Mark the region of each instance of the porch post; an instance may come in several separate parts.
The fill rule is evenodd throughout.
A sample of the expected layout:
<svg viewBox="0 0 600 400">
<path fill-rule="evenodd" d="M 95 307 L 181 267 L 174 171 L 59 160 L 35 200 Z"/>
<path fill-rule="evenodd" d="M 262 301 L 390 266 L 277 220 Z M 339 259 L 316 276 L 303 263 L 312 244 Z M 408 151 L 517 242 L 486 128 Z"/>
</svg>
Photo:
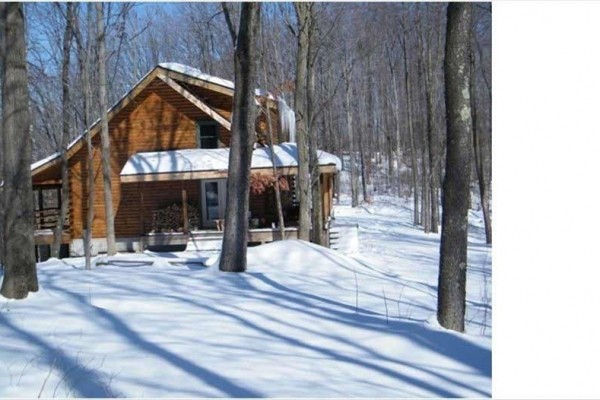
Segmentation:
<svg viewBox="0 0 600 400">
<path fill-rule="evenodd" d="M 182 188 L 182 198 L 183 218 L 183 227 L 184 233 L 189 233 L 188 220 L 187 197 L 187 193 L 185 189 Z"/>
<path fill-rule="evenodd" d="M 62 193 L 61 187 L 57 187 L 56 190 L 57 191 L 58 207 L 59 211 L 62 207 Z"/>
<path fill-rule="evenodd" d="M 39 220 L 39 224 L 36 229 L 41 229 L 44 224 L 45 220 L 43 210 L 44 210 L 43 201 L 43 189 L 39 188 L 38 191 L 38 202 L 39 216 L 40 216 Z"/>
<path fill-rule="evenodd" d="M 142 182 L 138 183 L 138 190 L 140 202 L 139 201 L 140 215 L 140 222 L 139 220 L 140 226 L 140 236 L 143 236 L 145 232 L 144 219 L 144 198 L 143 187 Z"/>
</svg>

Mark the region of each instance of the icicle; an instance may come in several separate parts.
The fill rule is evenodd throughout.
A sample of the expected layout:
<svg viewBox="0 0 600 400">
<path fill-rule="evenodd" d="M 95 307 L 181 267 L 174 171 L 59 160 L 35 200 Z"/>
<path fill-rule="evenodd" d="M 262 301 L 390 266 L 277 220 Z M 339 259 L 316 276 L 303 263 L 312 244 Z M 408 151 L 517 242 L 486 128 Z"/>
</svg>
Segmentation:
<svg viewBox="0 0 600 400">
<path fill-rule="evenodd" d="M 295 142 L 295 135 L 296 127 L 295 112 L 290 108 L 282 97 L 278 97 L 278 107 L 281 131 L 284 135 L 289 135 L 289 142 Z"/>
</svg>

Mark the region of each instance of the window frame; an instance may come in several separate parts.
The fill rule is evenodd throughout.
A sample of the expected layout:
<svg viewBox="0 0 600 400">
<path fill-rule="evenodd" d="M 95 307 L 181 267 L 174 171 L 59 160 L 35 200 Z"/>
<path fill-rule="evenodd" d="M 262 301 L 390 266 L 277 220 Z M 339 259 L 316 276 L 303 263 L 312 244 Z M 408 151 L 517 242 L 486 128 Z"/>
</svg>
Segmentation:
<svg viewBox="0 0 600 400">
<path fill-rule="evenodd" d="M 204 120 L 200 120 L 196 122 L 196 132 L 197 144 L 198 148 L 203 149 L 214 149 L 219 148 L 220 141 L 219 138 L 219 126 L 216 121 Z M 215 132 L 214 136 L 203 136 L 202 131 L 204 127 L 214 127 L 214 132 Z M 215 147 L 202 147 L 202 141 L 211 139 L 215 140 Z"/>
</svg>

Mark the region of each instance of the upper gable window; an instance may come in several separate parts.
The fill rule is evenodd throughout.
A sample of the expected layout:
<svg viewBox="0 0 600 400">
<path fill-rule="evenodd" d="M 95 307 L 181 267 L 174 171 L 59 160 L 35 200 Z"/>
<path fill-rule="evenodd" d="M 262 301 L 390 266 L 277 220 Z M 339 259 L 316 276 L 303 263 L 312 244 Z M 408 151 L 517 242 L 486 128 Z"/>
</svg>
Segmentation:
<svg viewBox="0 0 600 400">
<path fill-rule="evenodd" d="M 197 126 L 198 144 L 200 149 L 214 149 L 218 148 L 218 125 L 211 121 L 198 121 Z"/>
</svg>

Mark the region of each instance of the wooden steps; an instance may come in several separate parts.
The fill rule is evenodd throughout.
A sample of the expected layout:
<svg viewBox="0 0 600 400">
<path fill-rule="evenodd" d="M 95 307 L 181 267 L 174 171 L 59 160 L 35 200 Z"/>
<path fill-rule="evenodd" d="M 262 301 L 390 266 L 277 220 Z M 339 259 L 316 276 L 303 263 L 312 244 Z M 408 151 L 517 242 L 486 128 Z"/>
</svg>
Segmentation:
<svg viewBox="0 0 600 400">
<path fill-rule="evenodd" d="M 350 253 L 357 252 L 359 247 L 358 230 L 358 224 L 351 224 L 337 225 L 338 224 L 330 226 L 329 232 L 329 240 L 330 248 L 336 250 L 346 253 Z"/>
</svg>

